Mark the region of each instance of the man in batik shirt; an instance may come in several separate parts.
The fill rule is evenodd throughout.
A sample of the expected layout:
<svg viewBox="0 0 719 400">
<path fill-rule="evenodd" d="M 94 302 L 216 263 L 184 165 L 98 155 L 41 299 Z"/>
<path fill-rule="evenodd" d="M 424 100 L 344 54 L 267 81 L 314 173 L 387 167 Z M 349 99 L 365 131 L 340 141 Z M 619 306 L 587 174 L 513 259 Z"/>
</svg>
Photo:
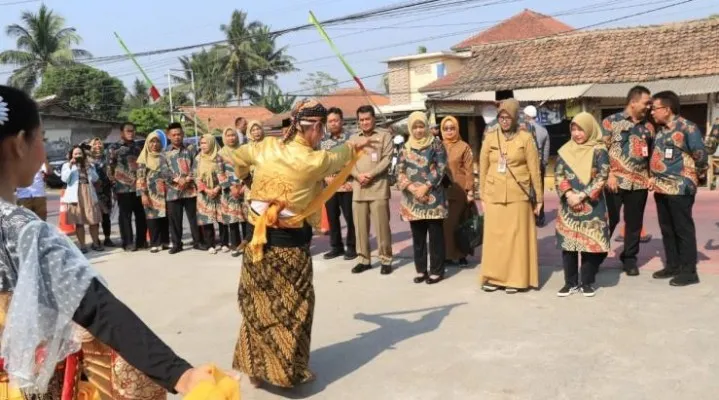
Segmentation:
<svg viewBox="0 0 719 400">
<path fill-rule="evenodd" d="M 185 146 L 184 141 L 185 135 L 181 124 L 176 122 L 168 126 L 167 133 L 172 145 L 165 150 L 166 172 L 168 183 L 167 188 L 166 199 L 168 220 L 172 245 L 169 254 L 175 254 L 183 250 L 182 238 L 183 234 L 183 211 L 188 217 L 194 248 L 199 249 L 202 243 L 197 223 L 197 207 L 196 203 L 197 189 L 192 173 L 197 150 L 194 145 Z"/>
<path fill-rule="evenodd" d="M 605 189 L 609 218 L 611 236 L 619 222 L 621 209 L 624 209 L 623 219 L 625 223 L 624 248 L 620 257 L 625 273 L 630 276 L 639 276 L 637 263 L 644 212 L 648 196 L 649 162 L 650 145 L 654 134 L 654 127 L 647 119 L 647 113 L 651 104 L 650 90 L 641 86 L 635 86 L 628 92 L 626 110 L 606 117 L 602 123 L 603 139 L 608 149 L 610 158 L 610 173 Z"/>
<path fill-rule="evenodd" d="M 652 106 L 652 117 L 659 127 L 655 139 L 651 159 L 651 171 L 652 177 L 649 181 L 650 188 L 654 190 L 654 194 L 665 253 L 665 265 L 663 269 L 654 273 L 653 277 L 657 279 L 671 278 L 670 286 L 684 286 L 699 283 L 696 267 L 697 261 L 697 249 L 696 232 L 692 214 L 699 177 L 705 173 L 708 166 L 708 157 L 701 132 L 697 125 L 680 116 L 680 99 L 674 92 L 666 91 L 654 94 Z"/>
<path fill-rule="evenodd" d="M 326 203 L 326 207 L 330 231 L 330 237 L 331 251 L 324 255 L 324 259 L 332 259 L 344 255 L 344 259 L 348 260 L 352 260 L 357 257 L 355 231 L 352 210 L 353 189 L 351 184 L 349 178 Z M 327 126 L 330 134 L 322 140 L 320 144 L 322 150 L 329 150 L 346 142 L 349 138 L 343 129 L 343 114 L 341 109 L 337 108 L 330 108 L 328 111 Z M 346 245 L 346 250 L 343 244 L 340 217 L 343 213 L 347 228 Z M 335 176 L 325 177 L 325 183 L 330 184 L 333 180 Z"/>
<path fill-rule="evenodd" d="M 147 229 L 145 212 L 141 200 L 136 191 L 136 183 L 137 159 L 142 149 L 135 141 L 136 129 L 134 123 L 126 122 L 121 127 L 121 140 L 109 146 L 107 150 L 107 161 L 108 176 L 114 183 L 114 192 L 118 202 L 119 214 L 118 222 L 120 231 L 123 249 L 127 251 L 136 251 L 141 248 L 147 247 L 146 234 Z M 132 219 L 134 214 L 136 231 L 133 236 Z"/>
</svg>

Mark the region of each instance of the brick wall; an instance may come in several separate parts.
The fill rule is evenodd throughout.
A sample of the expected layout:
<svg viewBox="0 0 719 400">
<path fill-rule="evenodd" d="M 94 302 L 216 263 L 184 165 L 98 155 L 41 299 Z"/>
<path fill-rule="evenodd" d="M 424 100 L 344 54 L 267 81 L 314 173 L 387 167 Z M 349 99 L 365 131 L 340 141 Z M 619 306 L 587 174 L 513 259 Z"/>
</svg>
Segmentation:
<svg viewBox="0 0 719 400">
<path fill-rule="evenodd" d="M 388 63 L 389 84 L 390 100 L 390 104 L 394 105 L 401 104 L 409 104 L 411 100 L 410 91 L 409 63 L 404 61 L 392 62 Z"/>
</svg>

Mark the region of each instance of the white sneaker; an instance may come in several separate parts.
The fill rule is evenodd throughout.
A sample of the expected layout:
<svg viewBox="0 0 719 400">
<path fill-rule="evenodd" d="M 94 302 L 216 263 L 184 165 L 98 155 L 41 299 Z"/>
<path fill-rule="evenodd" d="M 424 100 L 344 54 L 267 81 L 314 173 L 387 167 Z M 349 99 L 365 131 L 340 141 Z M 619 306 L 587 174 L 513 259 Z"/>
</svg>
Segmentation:
<svg viewBox="0 0 719 400">
<path fill-rule="evenodd" d="M 221 251 L 225 253 L 229 252 L 230 250 L 228 246 L 222 246 Z"/>
<path fill-rule="evenodd" d="M 208 251 L 209 253 L 215 255 L 213 254 L 217 254 L 217 250 L 214 248 L 209 248 Z"/>
</svg>

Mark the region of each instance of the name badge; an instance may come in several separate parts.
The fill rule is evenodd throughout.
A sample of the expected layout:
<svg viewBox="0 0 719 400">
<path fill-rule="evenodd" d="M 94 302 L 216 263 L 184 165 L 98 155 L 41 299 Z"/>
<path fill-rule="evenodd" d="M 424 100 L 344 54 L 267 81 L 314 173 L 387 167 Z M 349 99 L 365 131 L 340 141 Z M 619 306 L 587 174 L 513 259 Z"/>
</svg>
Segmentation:
<svg viewBox="0 0 719 400">
<path fill-rule="evenodd" d="M 649 155 L 649 151 L 648 146 L 644 145 L 641 150 L 643 158 L 644 157 L 648 157 Z"/>
<path fill-rule="evenodd" d="M 664 157 L 666 159 L 672 159 L 673 157 L 673 148 L 668 148 L 664 150 L 666 151 L 665 152 Z"/>
<path fill-rule="evenodd" d="M 506 157 L 502 156 L 499 159 L 498 163 L 497 172 L 502 174 L 506 173 L 507 169 Z"/>
<path fill-rule="evenodd" d="M 371 158 L 372 162 L 377 162 L 378 160 L 378 154 L 376 153 L 371 153 Z"/>
</svg>

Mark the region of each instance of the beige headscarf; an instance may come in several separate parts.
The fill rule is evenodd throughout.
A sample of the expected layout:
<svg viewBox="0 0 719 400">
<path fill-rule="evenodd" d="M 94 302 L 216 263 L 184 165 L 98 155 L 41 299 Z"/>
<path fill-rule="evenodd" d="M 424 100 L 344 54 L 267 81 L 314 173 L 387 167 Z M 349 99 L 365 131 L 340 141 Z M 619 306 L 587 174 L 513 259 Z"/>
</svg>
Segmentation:
<svg viewBox="0 0 719 400">
<path fill-rule="evenodd" d="M 232 133 L 237 135 L 235 128 L 231 127 L 227 127 L 223 132 L 223 144 L 224 142 L 223 148 L 218 152 L 224 160 L 231 160 L 232 151 L 240 147 L 239 140 L 239 136 L 237 142 L 233 145 L 229 145 L 227 139 L 228 133 Z"/>
<path fill-rule="evenodd" d="M 409 114 L 407 126 L 409 130 L 409 138 L 405 146 L 407 149 L 422 150 L 430 146 L 434 139 L 434 137 L 429 129 L 427 117 L 424 112 L 418 111 Z M 419 139 L 415 138 L 412 132 L 413 127 L 415 122 L 422 122 L 425 127 L 425 136 Z"/>
<path fill-rule="evenodd" d="M 201 137 L 208 143 L 208 152 L 200 151 L 198 159 L 198 172 L 200 180 L 210 189 L 214 188 L 214 181 L 212 178 L 212 172 L 219 172 L 216 161 L 218 153 L 217 146 L 217 142 L 214 136 L 210 134 L 206 134 Z"/>
<path fill-rule="evenodd" d="M 248 122 L 247 129 L 247 135 L 246 135 L 249 142 L 259 142 L 263 140 L 265 136 L 264 129 L 261 122 L 260 122 L 256 120 L 253 120 Z M 252 135 L 251 131 L 254 126 L 258 126 L 262 131 L 262 135 L 260 139 L 259 140 L 255 140 Z"/>
<path fill-rule="evenodd" d="M 91 156 L 95 159 L 97 159 L 101 158 L 104 152 L 103 145 L 102 147 L 103 142 L 101 138 L 97 137 L 96 137 L 91 140 L 90 139 L 89 145 L 91 146 L 90 151 Z M 100 151 L 98 152 L 95 151 L 95 146 L 93 145 L 97 142 L 100 142 L 101 146 L 100 147 Z"/>
<path fill-rule="evenodd" d="M 149 169 L 153 171 L 157 171 L 160 166 L 160 156 L 161 152 L 155 152 L 150 149 L 152 139 L 156 139 L 160 144 L 161 142 L 158 135 L 156 132 L 152 132 L 146 139 L 143 149 L 139 155 L 137 161 L 138 164 L 144 164 Z"/>
<path fill-rule="evenodd" d="M 458 121 L 455 117 L 450 115 L 443 118 L 440 124 L 440 132 L 442 132 L 443 143 L 444 142 L 448 144 L 452 144 L 458 142 L 460 139 L 459 129 L 459 125 Z M 454 130 L 455 137 L 448 138 L 443 132 L 443 128 L 446 122 L 453 122 L 455 127 L 455 132 Z"/>
<path fill-rule="evenodd" d="M 510 98 L 502 101 L 498 107 L 497 118 L 499 119 L 500 114 L 503 112 L 507 113 L 512 119 L 512 127 L 510 128 L 510 132 L 505 133 L 513 133 L 517 131 L 520 105 L 518 101 L 514 98 Z M 501 131 L 501 126 L 499 125 L 500 129 Z"/>
<path fill-rule="evenodd" d="M 574 117 L 571 124 L 575 124 L 583 130 L 587 134 L 588 138 L 586 142 L 582 144 L 577 143 L 571 139 L 559 149 L 558 154 L 572 170 L 583 184 L 588 184 L 591 178 L 594 150 L 597 146 L 601 146 L 601 128 L 593 115 L 587 112 L 581 112 Z"/>
</svg>

